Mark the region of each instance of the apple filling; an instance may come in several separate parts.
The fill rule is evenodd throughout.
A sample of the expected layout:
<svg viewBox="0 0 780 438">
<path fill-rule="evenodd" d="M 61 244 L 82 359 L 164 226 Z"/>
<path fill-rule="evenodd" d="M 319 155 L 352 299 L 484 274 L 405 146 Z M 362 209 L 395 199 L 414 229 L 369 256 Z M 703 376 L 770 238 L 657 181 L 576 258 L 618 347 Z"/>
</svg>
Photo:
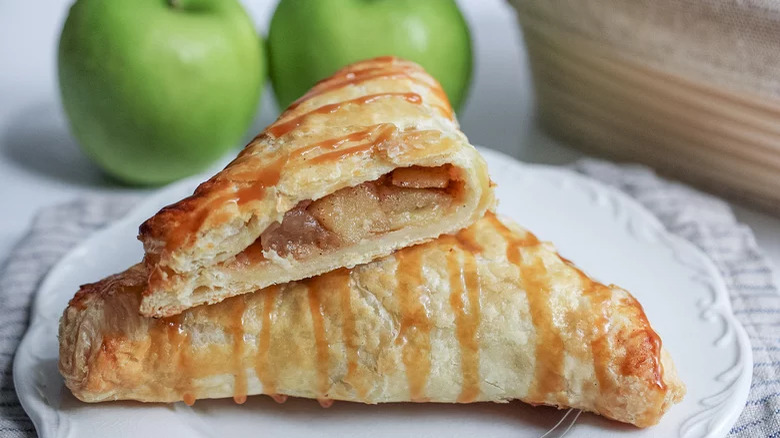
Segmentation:
<svg viewBox="0 0 780 438">
<path fill-rule="evenodd" d="M 345 188 L 315 201 L 303 201 L 285 214 L 281 223 L 276 222 L 267 228 L 258 239 L 263 251 L 272 251 L 283 257 L 291 256 L 298 260 L 332 251 L 344 246 L 356 243 L 415 224 L 423 224 L 438 220 L 453 206 L 462 190 L 462 181 L 458 180 L 455 170 L 449 165 L 437 167 L 417 167 L 400 168 L 373 181 L 363 183 L 357 186 Z"/>
</svg>

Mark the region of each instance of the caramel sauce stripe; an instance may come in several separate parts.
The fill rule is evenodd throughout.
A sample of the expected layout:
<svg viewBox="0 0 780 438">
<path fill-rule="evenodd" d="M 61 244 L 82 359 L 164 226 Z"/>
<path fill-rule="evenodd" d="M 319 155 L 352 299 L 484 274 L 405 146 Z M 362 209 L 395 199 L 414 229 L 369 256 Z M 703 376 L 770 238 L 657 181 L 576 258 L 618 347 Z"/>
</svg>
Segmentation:
<svg viewBox="0 0 780 438">
<path fill-rule="evenodd" d="M 370 68 L 362 70 L 345 72 L 343 76 L 335 76 L 317 85 L 297 101 L 288 107 L 288 111 L 293 110 L 303 103 L 315 97 L 343 87 L 358 85 L 369 81 L 391 79 L 405 79 L 417 84 L 425 87 L 441 101 L 449 103 L 446 94 L 438 83 L 432 83 L 417 76 L 418 69 L 393 66 L 389 67 Z"/>
<path fill-rule="evenodd" d="M 290 132 L 294 129 L 300 126 L 313 116 L 331 114 L 351 105 L 363 105 L 389 98 L 401 98 L 410 103 L 418 105 L 422 103 L 422 97 L 418 94 L 411 92 L 386 92 L 366 95 L 351 99 L 322 106 L 286 120 L 282 119 L 276 121 L 266 129 L 266 132 L 278 138 Z"/>
<path fill-rule="evenodd" d="M 232 311 L 230 314 L 230 332 L 233 344 L 232 358 L 233 362 L 233 372 L 235 377 L 234 384 L 234 401 L 239 404 L 243 404 L 247 398 L 248 387 L 246 370 L 245 365 L 245 342 L 244 315 L 246 308 L 246 295 L 241 295 L 232 299 Z"/>
<path fill-rule="evenodd" d="M 608 336 L 609 330 L 609 302 L 611 298 L 611 290 L 604 285 L 590 280 L 580 269 L 575 268 L 583 283 L 584 292 L 590 303 L 591 308 L 589 312 L 592 316 L 593 320 L 590 347 L 596 379 L 599 385 L 599 393 L 604 397 L 615 389 L 614 382 L 609 372 L 611 355 Z M 599 406 L 600 411 L 608 414 L 609 410 L 604 406 Z"/>
<path fill-rule="evenodd" d="M 345 383 L 353 387 L 359 400 L 365 400 L 367 393 L 367 385 L 359 371 L 358 337 L 356 331 L 356 323 L 351 301 L 350 272 L 346 269 L 342 269 L 333 273 L 337 280 L 337 286 L 340 296 L 340 306 L 343 317 L 342 328 L 342 334 L 347 362 L 347 372 L 344 378 Z"/>
<path fill-rule="evenodd" d="M 564 347 L 562 338 L 552 318 L 550 299 L 551 289 L 546 266 L 541 258 L 531 258 L 524 260 L 521 249 L 536 246 L 540 243 L 533 234 L 528 233 L 520 239 L 490 212 L 487 217 L 506 242 L 506 255 L 508 260 L 518 267 L 521 281 L 526 292 L 533 325 L 536 329 L 535 356 L 536 362 L 533 380 L 527 396 L 528 400 L 539 403 L 548 403 L 557 401 L 558 396 L 564 389 Z"/>
<path fill-rule="evenodd" d="M 273 366 L 270 362 L 269 357 L 269 351 L 271 347 L 271 336 L 272 322 L 279 293 L 279 285 L 272 286 L 263 290 L 262 320 L 257 342 L 257 349 L 255 361 L 255 372 L 262 385 L 263 392 L 273 397 L 277 395 L 277 384 Z"/>
<path fill-rule="evenodd" d="M 150 321 L 150 345 L 148 353 L 152 369 L 169 369 L 172 382 L 163 385 L 172 388 L 179 398 L 189 405 L 194 404 L 197 394 L 191 394 L 193 371 L 193 363 L 191 355 L 191 340 L 189 334 L 183 330 L 181 323 L 182 315 Z"/>
<path fill-rule="evenodd" d="M 313 164 L 339 160 L 345 157 L 358 154 L 367 153 L 373 154 L 387 141 L 397 133 L 397 128 L 391 124 L 378 125 L 378 128 L 374 131 L 373 138 L 367 142 L 353 146 L 332 151 L 321 154 L 312 158 L 309 162 Z"/>
<path fill-rule="evenodd" d="M 182 245 L 189 239 L 197 235 L 197 231 L 202 227 L 206 220 L 210 217 L 224 205 L 234 202 L 240 205 L 250 201 L 261 199 L 265 196 L 266 188 L 276 185 L 280 180 L 282 169 L 288 158 L 284 156 L 276 159 L 269 165 L 257 171 L 253 171 L 243 175 L 239 174 L 231 176 L 240 183 L 242 178 L 251 182 L 237 189 L 226 194 L 214 197 L 184 218 L 182 222 L 172 231 L 166 243 L 166 249 L 172 250 Z M 214 184 L 230 185 L 235 182 L 219 179 L 215 179 Z"/>
<path fill-rule="evenodd" d="M 318 400 L 323 400 L 328 398 L 329 386 L 329 346 L 325 330 L 325 324 L 323 311 L 320 294 L 324 292 L 327 293 L 331 292 L 323 289 L 322 284 L 326 277 L 316 277 L 307 282 L 308 286 L 307 298 L 312 322 L 312 328 L 315 345 L 315 352 L 316 358 L 315 363 L 317 375 L 317 386 L 316 390 Z"/>
<path fill-rule="evenodd" d="M 398 284 L 397 288 L 401 314 L 401 319 L 399 333 L 396 342 L 400 344 L 402 349 L 401 355 L 405 368 L 409 390 L 410 400 L 417 402 L 427 401 L 426 389 L 431 367 L 431 343 L 430 338 L 431 324 L 425 308 L 421 301 L 424 282 L 422 276 L 422 257 L 423 247 L 418 246 L 406 249 L 397 253 L 398 264 L 396 273 Z"/>
<path fill-rule="evenodd" d="M 479 355 L 479 348 L 477 333 L 480 322 L 480 302 L 481 288 L 475 255 L 467 248 L 462 247 L 461 239 L 454 238 L 445 241 L 454 241 L 446 255 L 450 289 L 450 304 L 455 315 L 456 334 L 461 354 L 462 386 L 461 392 L 456 401 L 462 403 L 468 403 L 476 400 L 480 392 Z M 462 250 L 453 250 L 459 246 Z"/>
</svg>

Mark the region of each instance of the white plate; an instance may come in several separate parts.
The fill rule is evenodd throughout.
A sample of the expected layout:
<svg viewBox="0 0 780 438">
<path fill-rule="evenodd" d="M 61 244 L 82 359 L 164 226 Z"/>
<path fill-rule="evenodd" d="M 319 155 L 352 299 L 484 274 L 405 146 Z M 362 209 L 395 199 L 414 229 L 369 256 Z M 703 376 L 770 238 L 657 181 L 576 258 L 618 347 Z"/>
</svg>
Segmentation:
<svg viewBox="0 0 780 438">
<path fill-rule="evenodd" d="M 535 408 L 516 402 L 504 405 L 485 403 L 466 405 L 420 404 L 366 405 L 338 402 L 330 409 L 321 409 L 315 400 L 292 400 L 280 406 L 264 396 L 251 397 L 243 406 L 228 400 L 199 401 L 191 408 L 179 403 L 172 405 L 149 405 L 127 402 L 90 405 L 79 402 L 64 387 L 57 369 L 57 322 L 67 302 L 79 286 L 123 269 L 141 259 L 142 248 L 135 238 L 138 224 L 164 206 L 192 192 L 199 179 L 191 179 L 166 188 L 134 209 L 125 218 L 94 235 L 63 258 L 42 283 L 32 309 L 31 324 L 14 360 L 14 380 L 19 397 L 42 437 L 227 436 L 370 436 L 460 437 L 541 436 L 553 428 L 549 436 L 585 437 L 596 436 L 723 437 L 737 418 L 747 398 L 752 372 L 751 351 L 746 333 L 733 316 L 725 286 L 712 262 L 692 245 L 668 234 L 654 217 L 631 199 L 594 181 L 564 169 L 522 164 L 507 156 L 483 148 L 493 179 L 498 183 L 499 211 L 535 232 L 540 238 L 555 242 L 562 255 L 574 261 L 596 278 L 628 288 L 639 300 L 673 358 L 689 391 L 683 403 L 673 407 L 658 426 L 642 430 L 590 415 L 541 407 Z"/>
</svg>

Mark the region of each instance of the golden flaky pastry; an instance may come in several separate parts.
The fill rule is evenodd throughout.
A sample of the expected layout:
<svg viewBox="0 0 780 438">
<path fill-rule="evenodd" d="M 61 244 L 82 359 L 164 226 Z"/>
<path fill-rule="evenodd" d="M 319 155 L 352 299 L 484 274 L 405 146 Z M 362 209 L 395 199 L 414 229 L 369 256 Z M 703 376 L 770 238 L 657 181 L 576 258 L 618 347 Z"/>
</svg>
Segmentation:
<svg viewBox="0 0 780 438">
<path fill-rule="evenodd" d="M 495 203 L 485 162 L 460 131 L 446 97 L 439 84 L 416 64 L 387 56 L 350 65 L 320 83 L 290 107 L 276 121 L 250 143 L 225 169 L 196 189 L 195 194 L 160 211 L 141 226 L 139 238 L 145 247 L 145 262 L 150 278 L 139 309 L 146 316 L 169 316 L 196 305 L 218 302 L 228 297 L 370 261 L 404 247 L 464 228 L 480 218 Z"/>
<path fill-rule="evenodd" d="M 506 225 L 490 214 L 469 228 L 418 246 L 406 248 L 372 263 L 231 298 L 215 305 L 198 307 L 165 319 L 144 318 L 136 313 L 147 278 L 143 264 L 94 284 L 84 285 L 64 313 L 60 327 L 60 369 L 75 397 L 88 402 L 129 399 L 151 402 L 170 402 L 233 396 L 240 403 L 253 394 L 268 394 L 277 398 L 287 396 L 372 403 L 411 401 L 459 402 L 523 400 L 527 403 L 579 408 L 642 427 L 657 423 L 664 412 L 684 396 L 685 388 L 638 302 L 626 290 L 596 283 L 529 233 Z"/>
</svg>

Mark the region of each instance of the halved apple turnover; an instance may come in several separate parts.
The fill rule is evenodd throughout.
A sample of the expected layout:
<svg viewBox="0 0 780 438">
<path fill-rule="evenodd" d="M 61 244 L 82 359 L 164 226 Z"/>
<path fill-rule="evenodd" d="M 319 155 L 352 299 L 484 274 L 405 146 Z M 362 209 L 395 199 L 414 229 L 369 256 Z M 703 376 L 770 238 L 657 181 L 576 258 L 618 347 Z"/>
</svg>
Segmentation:
<svg viewBox="0 0 780 438">
<path fill-rule="evenodd" d="M 306 278 L 342 267 L 351 267 L 384 256 L 395 250 L 464 228 L 480 218 L 494 203 L 491 185 L 484 161 L 459 130 L 450 107 L 438 83 L 415 64 L 393 58 L 380 58 L 351 65 L 320 83 L 247 146 L 236 159 L 187 198 L 165 208 L 141 225 L 139 238 L 145 246 L 145 266 L 150 277 L 139 309 L 144 316 L 171 316 L 193 306 L 212 303 L 267 286 Z"/>
</svg>

